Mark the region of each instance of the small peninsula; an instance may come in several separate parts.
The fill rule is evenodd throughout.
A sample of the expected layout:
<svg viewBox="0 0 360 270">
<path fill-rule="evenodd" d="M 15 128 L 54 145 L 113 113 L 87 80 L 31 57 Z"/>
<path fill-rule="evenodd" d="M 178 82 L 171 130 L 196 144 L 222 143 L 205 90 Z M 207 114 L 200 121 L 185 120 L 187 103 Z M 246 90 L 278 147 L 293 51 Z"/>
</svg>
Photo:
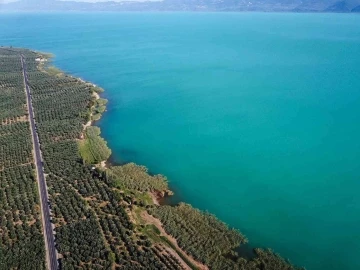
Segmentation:
<svg viewBox="0 0 360 270">
<path fill-rule="evenodd" d="M 1 214 L 0 269 L 200 269 L 238 269 L 285 270 L 300 269 L 292 265 L 271 250 L 256 248 L 252 259 L 245 258 L 235 250 L 247 242 L 246 237 L 236 230 L 229 227 L 213 215 L 194 208 L 185 202 L 174 206 L 159 204 L 158 199 L 166 195 L 173 195 L 165 176 L 149 174 L 146 167 L 131 163 L 113 167 L 108 161 L 111 151 L 102 137 L 100 128 L 93 125 L 106 111 L 106 104 L 111 101 L 101 98 L 102 88 L 50 66 L 52 55 L 25 49 L 0 47 L 0 210 Z M 42 170 L 45 177 L 46 194 L 39 193 L 40 176 Z M 48 221 L 52 223 L 53 235 L 46 235 L 44 227 Z M 57 265 L 50 264 L 52 247 L 54 247 Z M 37 162 L 36 149 L 36 144 L 40 144 L 41 162 Z M 44 211 L 50 213 L 49 220 L 44 221 Z M 54 239 L 54 243 L 47 241 L 49 237 Z M 32 128 L 33 120 L 36 128 Z"/>
</svg>

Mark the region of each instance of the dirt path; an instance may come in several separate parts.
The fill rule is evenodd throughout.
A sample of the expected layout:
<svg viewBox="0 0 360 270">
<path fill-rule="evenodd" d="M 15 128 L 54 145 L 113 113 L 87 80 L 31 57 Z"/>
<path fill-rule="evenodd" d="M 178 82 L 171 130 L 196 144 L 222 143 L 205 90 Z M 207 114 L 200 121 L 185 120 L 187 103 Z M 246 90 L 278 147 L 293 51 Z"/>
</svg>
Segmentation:
<svg viewBox="0 0 360 270">
<path fill-rule="evenodd" d="M 184 257 L 194 265 L 200 270 L 209 270 L 209 268 L 205 265 L 195 260 L 190 256 L 183 251 L 178 245 L 176 239 L 170 235 L 166 233 L 164 229 L 160 220 L 150 215 L 145 211 L 141 212 L 141 216 L 147 224 L 152 224 L 156 226 L 159 230 L 162 236 L 164 236 L 176 247 L 177 251 L 175 251 L 169 247 L 166 249 L 170 252 L 171 249 L 173 255 L 177 257 L 182 264 L 186 265 L 186 269 L 191 269 L 178 254 L 177 252 L 181 253 Z"/>
<path fill-rule="evenodd" d="M 180 263 L 183 268 L 183 269 L 187 270 L 191 270 L 191 269 L 183 260 L 178 254 L 178 253 L 171 248 L 167 246 L 163 246 L 169 254 L 170 254 L 179 260 Z"/>
</svg>

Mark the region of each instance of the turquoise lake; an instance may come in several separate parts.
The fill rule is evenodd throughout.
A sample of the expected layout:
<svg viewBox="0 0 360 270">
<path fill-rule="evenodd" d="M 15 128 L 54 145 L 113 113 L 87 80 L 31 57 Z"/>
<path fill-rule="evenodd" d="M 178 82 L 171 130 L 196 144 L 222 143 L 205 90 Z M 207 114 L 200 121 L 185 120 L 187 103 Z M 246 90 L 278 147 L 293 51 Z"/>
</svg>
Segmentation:
<svg viewBox="0 0 360 270">
<path fill-rule="evenodd" d="M 247 236 L 251 247 L 269 247 L 298 265 L 314 270 L 360 270 L 360 16 L 344 14 L 191 13 L 92 13 L 10 14 L 0 13 L 0 45 L 26 47 L 54 53 L 56 66 L 72 74 L 94 82 L 106 90 L 103 96 L 109 99 L 108 110 L 99 123 L 103 134 L 113 151 L 113 160 L 120 162 L 133 161 L 147 166 L 152 173 L 161 173 L 167 176 L 176 195 L 173 200 L 181 200 L 212 213 Z"/>
</svg>

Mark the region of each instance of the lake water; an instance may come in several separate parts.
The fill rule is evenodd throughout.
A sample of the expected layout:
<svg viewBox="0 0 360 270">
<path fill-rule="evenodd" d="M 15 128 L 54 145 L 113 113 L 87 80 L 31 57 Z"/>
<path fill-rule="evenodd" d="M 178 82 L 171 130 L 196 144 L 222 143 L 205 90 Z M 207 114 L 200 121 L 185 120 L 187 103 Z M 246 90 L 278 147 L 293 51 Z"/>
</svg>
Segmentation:
<svg viewBox="0 0 360 270">
<path fill-rule="evenodd" d="M 0 14 L 0 44 L 27 47 L 56 54 L 55 64 L 68 72 L 92 81 L 106 89 L 105 97 L 109 99 L 108 110 L 99 124 L 117 162 L 133 161 L 148 166 L 151 172 L 166 174 L 178 199 L 188 202 L 201 209 L 209 211 L 247 235 L 251 246 L 270 247 L 296 264 L 315 270 L 335 270 L 360 269 L 360 124 L 360 16 L 343 14 L 177 13 L 73 13 L 67 14 L 53 13 L 49 14 Z"/>
</svg>

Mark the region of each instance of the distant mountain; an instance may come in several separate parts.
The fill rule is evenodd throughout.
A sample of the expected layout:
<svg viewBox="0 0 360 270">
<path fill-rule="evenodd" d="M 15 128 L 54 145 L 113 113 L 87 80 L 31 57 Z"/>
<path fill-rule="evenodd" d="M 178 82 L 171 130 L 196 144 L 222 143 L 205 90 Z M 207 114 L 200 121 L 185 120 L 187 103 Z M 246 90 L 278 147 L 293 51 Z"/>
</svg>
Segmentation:
<svg viewBox="0 0 360 270">
<path fill-rule="evenodd" d="M 333 5 L 332 5 L 325 10 L 325 11 L 332 12 L 350 12 L 351 10 L 347 2 L 348 1 L 340 1 L 338 2 L 337 2 Z"/>
<path fill-rule="evenodd" d="M 332 5 L 337 1 L 335 0 L 311 0 L 303 0 L 293 11 L 298 12 L 321 12 L 325 10 L 331 5 Z"/>
<path fill-rule="evenodd" d="M 352 9 L 352 12 L 360 12 L 360 5 Z"/>
<path fill-rule="evenodd" d="M 155 2 L 151 1 L 139 2 L 128 1 L 120 2 L 112 2 L 114 1 L 93 3 L 85 2 L 46 0 L 22 0 L 22 1 L 0 5 L 1 10 L 39 11 L 224 11 L 252 11 L 275 12 L 360 12 L 360 0 L 345 0 L 341 1 L 337 0 L 166 0 Z"/>
</svg>

